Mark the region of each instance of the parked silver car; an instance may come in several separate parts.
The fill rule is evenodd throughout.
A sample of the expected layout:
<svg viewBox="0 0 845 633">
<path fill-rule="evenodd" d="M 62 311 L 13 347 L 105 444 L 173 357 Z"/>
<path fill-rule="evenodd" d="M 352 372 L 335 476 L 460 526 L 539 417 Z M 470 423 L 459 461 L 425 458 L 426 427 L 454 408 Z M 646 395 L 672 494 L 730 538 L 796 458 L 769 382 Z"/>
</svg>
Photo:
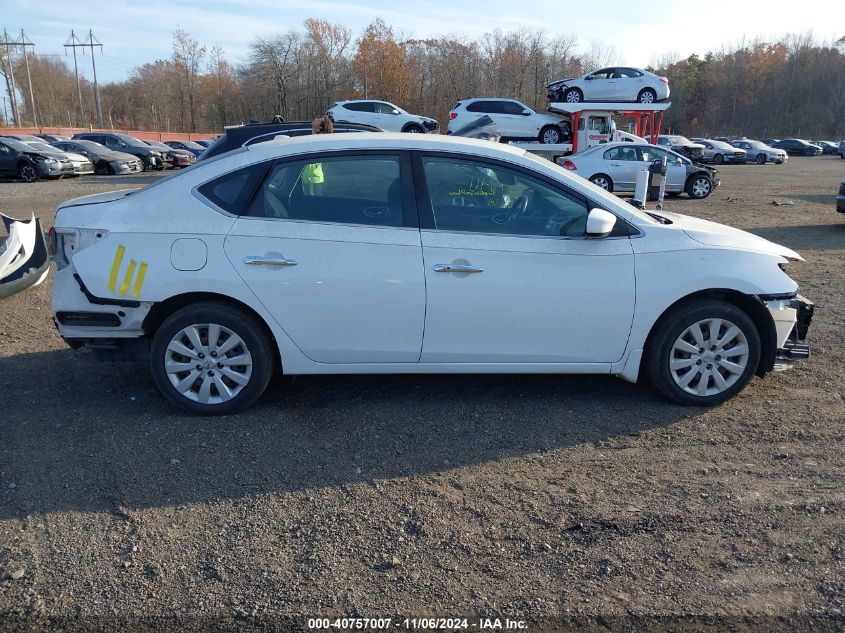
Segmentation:
<svg viewBox="0 0 845 633">
<path fill-rule="evenodd" d="M 659 76 L 642 69 L 627 67 L 608 67 L 589 73 L 581 77 L 562 79 L 548 85 L 547 97 L 549 101 L 575 103 L 587 101 L 600 102 L 628 102 L 651 103 L 668 99 L 670 92 L 667 78 Z"/>
<path fill-rule="evenodd" d="M 73 173 L 79 175 L 94 174 L 94 168 L 93 163 L 85 156 L 76 153 L 63 151 L 40 140 L 37 142 L 31 141 L 25 143 L 43 152 L 54 154 L 56 157 L 70 160 L 74 168 Z"/>
<path fill-rule="evenodd" d="M 717 164 L 730 163 L 745 164 L 747 152 L 743 149 L 733 146 L 726 142 L 715 140 L 695 138 L 690 140 L 705 146 L 700 160 Z"/>
<path fill-rule="evenodd" d="M 638 172 L 648 169 L 652 162 L 662 160 L 665 156 L 668 160 L 668 170 L 666 178 L 666 192 L 670 194 L 688 193 L 690 197 L 698 199 L 706 198 L 719 183 L 716 169 L 692 161 L 679 153 L 649 144 L 640 143 L 618 142 L 595 146 L 577 155 L 565 158 L 561 165 L 606 190 L 613 192 L 634 192 Z"/>
<path fill-rule="evenodd" d="M 761 141 L 748 139 L 739 139 L 729 142 L 733 146 L 745 150 L 747 160 L 761 165 L 771 161 L 777 164 L 782 164 L 788 161 L 788 155 L 784 150 L 773 148 Z"/>
</svg>

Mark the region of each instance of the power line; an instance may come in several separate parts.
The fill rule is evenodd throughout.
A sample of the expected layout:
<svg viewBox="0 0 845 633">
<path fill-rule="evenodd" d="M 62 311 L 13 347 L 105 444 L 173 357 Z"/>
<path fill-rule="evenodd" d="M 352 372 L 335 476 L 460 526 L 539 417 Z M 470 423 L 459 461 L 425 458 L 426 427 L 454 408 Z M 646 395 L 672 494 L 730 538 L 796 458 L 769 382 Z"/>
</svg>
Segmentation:
<svg viewBox="0 0 845 633">
<path fill-rule="evenodd" d="M 74 61 L 74 68 L 76 79 L 80 117 L 80 124 L 85 125 L 85 118 L 83 105 L 77 60 L 76 49 L 77 47 L 88 46 L 78 39 L 73 30 L 72 30 L 71 34 L 64 46 L 67 50 L 68 47 L 72 48 Z"/>
<path fill-rule="evenodd" d="M 3 34 L 3 39 L 0 44 L 6 47 L 6 55 L 8 62 L 7 87 L 10 94 L 10 98 L 12 107 L 12 115 L 17 126 L 20 126 L 20 122 L 13 68 L 13 63 L 11 51 L 12 47 L 19 43 L 15 40 L 10 40 L 9 36 L 5 28 Z"/>
<path fill-rule="evenodd" d="M 96 66 L 94 48 L 99 47 L 101 54 L 103 45 L 89 28 L 89 33 L 84 41 L 79 39 L 72 30 L 71 34 L 64 46 L 73 49 L 74 62 L 74 66 L 76 77 L 80 112 L 83 124 L 85 119 L 82 101 L 80 83 L 76 53 L 76 48 L 82 47 L 85 55 L 85 48 L 91 48 L 95 103 L 97 126 L 102 129 L 103 124 L 98 83 L 96 71 Z"/>
</svg>

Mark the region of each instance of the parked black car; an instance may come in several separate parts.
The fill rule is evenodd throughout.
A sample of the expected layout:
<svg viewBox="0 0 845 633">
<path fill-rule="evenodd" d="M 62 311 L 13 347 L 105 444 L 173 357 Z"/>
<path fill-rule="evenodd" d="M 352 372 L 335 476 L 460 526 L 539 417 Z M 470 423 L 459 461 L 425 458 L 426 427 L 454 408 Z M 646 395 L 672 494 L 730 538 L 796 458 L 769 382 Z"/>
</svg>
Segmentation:
<svg viewBox="0 0 845 633">
<path fill-rule="evenodd" d="M 825 155 L 839 155 L 839 144 L 831 141 L 817 140 L 813 140 L 812 144 L 816 145 L 822 148 L 822 153 Z"/>
<path fill-rule="evenodd" d="M 185 168 L 196 162 L 196 157 L 193 153 L 186 150 L 175 149 L 163 143 L 156 141 L 145 141 L 146 144 L 159 151 L 170 160 L 171 166 L 175 168 Z"/>
<path fill-rule="evenodd" d="M 144 171 L 152 169 L 157 170 L 162 170 L 172 166 L 169 158 L 160 151 L 153 148 L 142 141 L 129 135 L 118 133 L 92 132 L 74 134 L 73 140 L 87 140 L 99 143 L 114 151 L 131 154 L 141 159 Z"/>
<path fill-rule="evenodd" d="M 788 154 L 808 156 L 816 156 L 822 154 L 822 148 L 802 139 L 786 139 L 769 144 L 772 148 L 785 150 Z"/>
<path fill-rule="evenodd" d="M 0 175 L 8 177 L 16 177 L 26 182 L 34 182 L 42 178 L 57 178 L 74 175 L 74 167 L 71 161 L 33 147 L 16 139 L 6 137 L 0 139 Z"/>
<path fill-rule="evenodd" d="M 69 141 L 70 137 L 62 135 L 56 134 L 38 134 L 36 136 L 48 143 L 52 143 L 62 141 Z"/>
<path fill-rule="evenodd" d="M 295 136 L 312 135 L 312 122 L 288 122 L 286 123 L 253 123 L 225 128 L 224 134 L 215 139 L 205 152 L 200 155 L 199 160 L 203 160 L 231 150 L 270 140 L 280 135 Z M 384 132 L 379 128 L 365 124 L 343 123 L 336 123 L 333 127 L 334 133 L 357 132 Z"/>
<path fill-rule="evenodd" d="M 53 141 L 52 146 L 64 151 L 80 154 L 88 158 L 94 165 L 95 173 L 102 174 L 125 174 L 143 171 L 142 161 L 137 157 L 129 153 L 113 151 L 96 142 L 84 140 Z"/>
<path fill-rule="evenodd" d="M 197 157 L 203 153 L 207 147 L 207 145 L 201 145 L 197 142 L 188 140 L 167 140 L 162 143 L 174 149 L 187 151 L 193 154 Z"/>
</svg>

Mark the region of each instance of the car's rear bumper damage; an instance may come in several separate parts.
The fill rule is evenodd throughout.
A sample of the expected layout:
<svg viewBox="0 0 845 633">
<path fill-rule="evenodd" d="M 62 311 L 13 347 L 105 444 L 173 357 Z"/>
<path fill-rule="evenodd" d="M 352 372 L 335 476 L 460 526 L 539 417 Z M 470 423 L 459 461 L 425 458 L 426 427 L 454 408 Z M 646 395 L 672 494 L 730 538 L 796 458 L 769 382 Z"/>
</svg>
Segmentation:
<svg viewBox="0 0 845 633">
<path fill-rule="evenodd" d="M 22 221 L 0 214 L 0 219 L 9 235 L 0 246 L 0 299 L 4 298 L 40 283 L 45 279 L 49 271 L 50 259 L 45 238 L 39 220 L 33 216 L 29 221 Z"/>
</svg>

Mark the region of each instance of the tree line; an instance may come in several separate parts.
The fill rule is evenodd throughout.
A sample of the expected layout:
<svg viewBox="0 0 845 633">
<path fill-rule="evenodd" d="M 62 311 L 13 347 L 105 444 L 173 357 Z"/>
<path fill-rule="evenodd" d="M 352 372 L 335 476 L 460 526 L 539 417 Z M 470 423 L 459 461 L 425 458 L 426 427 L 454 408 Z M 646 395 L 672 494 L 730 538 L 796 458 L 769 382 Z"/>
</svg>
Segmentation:
<svg viewBox="0 0 845 633">
<path fill-rule="evenodd" d="M 180 28 L 173 35 L 171 57 L 138 66 L 126 80 L 100 86 L 104 124 L 110 128 L 178 132 L 219 132 L 226 126 L 280 115 L 287 120 L 311 120 L 340 99 L 369 98 L 389 100 L 412 112 L 436 117 L 444 128 L 450 108 L 460 99 L 475 96 L 514 97 L 539 110 L 545 107 L 545 85 L 556 79 L 580 75 L 604 66 L 623 62 L 613 48 L 593 42 L 581 48 L 575 35 L 550 35 L 539 29 L 495 30 L 475 39 L 451 35 L 419 40 L 402 36 L 379 18 L 356 37 L 348 27 L 311 17 L 299 28 L 253 41 L 247 59 L 234 65 L 219 47 L 208 48 Z M 653 62 L 651 70 L 670 79 L 672 107 L 665 118 L 670 130 L 689 135 L 795 136 L 837 139 L 845 136 L 845 42 L 819 43 L 810 35 L 788 35 L 774 42 L 759 41 L 680 60 L 669 55 Z M 29 61 L 39 125 L 88 127 L 94 119 L 93 86 L 82 79 L 84 120 L 79 114 L 75 76 L 64 60 L 30 55 Z M 22 124 L 34 120 L 28 90 L 19 90 Z M 24 59 L 19 55 L 13 59 L 16 79 L 25 75 Z M 8 86 L 5 59 L 1 71 Z"/>
</svg>

